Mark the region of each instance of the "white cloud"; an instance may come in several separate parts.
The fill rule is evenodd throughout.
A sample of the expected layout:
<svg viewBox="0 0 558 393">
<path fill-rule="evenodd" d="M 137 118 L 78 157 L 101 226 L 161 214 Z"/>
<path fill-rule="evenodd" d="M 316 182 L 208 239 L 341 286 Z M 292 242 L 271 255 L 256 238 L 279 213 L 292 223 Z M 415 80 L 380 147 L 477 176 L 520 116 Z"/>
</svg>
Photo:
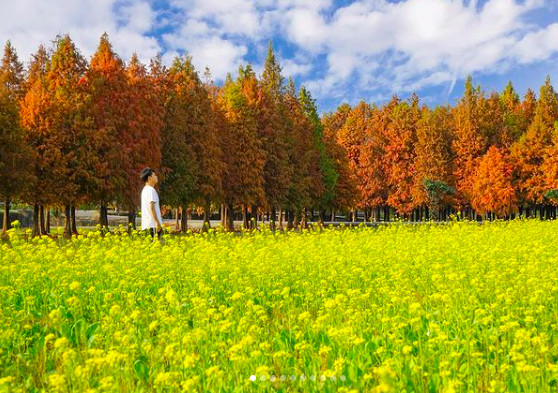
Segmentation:
<svg viewBox="0 0 558 393">
<path fill-rule="evenodd" d="M 96 51 L 101 34 L 107 32 L 116 52 L 125 59 L 129 58 L 135 50 L 144 62 L 159 52 L 160 47 L 156 39 L 147 35 L 155 22 L 155 13 L 146 1 L 127 2 L 123 3 L 116 0 L 51 0 L 47 2 L 39 0 L 7 1 L 0 5 L 0 42 L 10 40 L 15 47 L 21 60 L 26 62 L 42 43 L 47 48 L 52 47 L 51 42 L 59 34 L 69 34 L 82 54 L 88 58 Z"/>
<path fill-rule="evenodd" d="M 247 52 L 246 46 L 238 46 L 231 43 L 218 37 L 213 37 L 207 40 L 198 42 L 190 46 L 190 52 L 194 66 L 202 74 L 206 66 L 208 66 L 214 79 L 223 81 L 228 72 L 234 74 L 238 69 L 239 65 L 243 63 L 243 58 Z"/>
<path fill-rule="evenodd" d="M 316 98 L 353 98 L 386 96 L 446 84 L 451 89 L 455 81 L 470 73 L 499 73 L 511 68 L 545 60 L 558 52 L 558 17 L 554 0 L 403 0 L 357 0 L 338 6 L 331 0 L 166 0 L 168 7 L 154 9 L 154 0 L 0 0 L 0 40 L 11 40 L 22 60 L 28 60 L 42 42 L 48 47 L 57 34 L 69 33 L 82 53 L 88 57 L 96 50 L 100 35 L 106 31 L 117 52 L 126 60 L 136 51 L 145 64 L 164 48 L 163 61 L 169 65 L 174 56 L 186 52 L 192 55 L 194 64 L 200 73 L 208 65 L 216 81 L 222 81 L 227 72 L 236 73 L 238 66 L 252 60 L 257 73 L 262 69 L 268 39 L 274 40 L 285 76 L 295 76 L 310 89 Z M 539 26 L 530 16 L 532 12 L 542 12 L 546 9 L 553 20 L 546 26 Z M 165 34 L 155 37 L 152 33 L 163 29 Z M 287 42 L 288 46 L 277 47 L 277 41 Z"/>
<path fill-rule="evenodd" d="M 299 61 L 291 59 L 284 60 L 278 60 L 282 67 L 282 72 L 283 76 L 288 77 L 293 77 L 301 75 L 305 75 L 312 69 L 312 65 L 307 61 Z"/>
<path fill-rule="evenodd" d="M 537 27 L 524 22 L 526 14 L 545 5 L 542 0 L 489 0 L 479 8 L 476 1 L 450 0 L 409 0 L 398 2 L 389 2 L 385 0 L 361 0 L 336 10 L 329 20 L 321 13 L 313 14 L 307 20 L 306 29 L 293 28 L 292 23 L 287 29 L 287 33 L 292 40 L 310 53 L 326 55 L 328 60 L 327 74 L 315 80 L 315 85 L 324 85 L 344 91 L 353 91 L 386 89 L 394 92 L 411 91 L 418 88 L 449 83 L 470 73 L 481 72 L 492 73 L 505 69 L 516 61 L 530 62 L 549 57 L 558 50 L 558 27 L 551 25 L 547 29 L 536 31 Z M 294 21 L 305 18 L 309 11 L 303 8 L 296 8 L 291 11 Z"/>
<path fill-rule="evenodd" d="M 296 44 L 308 50 L 315 52 L 324 48 L 325 46 L 324 38 L 328 36 L 327 26 L 323 18 L 317 11 L 304 8 L 289 10 L 285 15 L 285 24 L 287 27 L 287 33 L 289 38 Z"/>
<path fill-rule="evenodd" d="M 257 8 L 255 1 L 245 0 L 229 0 L 225 1 L 219 0 L 205 0 L 181 1 L 176 0 L 171 3 L 183 11 L 186 15 L 188 19 L 211 21 L 218 29 L 221 33 L 226 34 L 246 36 L 254 36 L 260 34 L 263 28 L 261 21 L 261 14 Z"/>
<path fill-rule="evenodd" d="M 156 16 L 150 5 L 145 1 L 141 1 L 136 3 L 129 3 L 124 5 L 118 9 L 117 17 L 124 23 L 126 27 L 135 32 L 141 33 L 145 33 L 150 31 L 155 21 Z"/>
<path fill-rule="evenodd" d="M 558 23 L 553 23 L 543 29 L 525 35 L 516 45 L 514 49 L 515 56 L 521 64 L 529 63 L 542 60 L 549 58 L 552 53 L 558 52 Z"/>
</svg>

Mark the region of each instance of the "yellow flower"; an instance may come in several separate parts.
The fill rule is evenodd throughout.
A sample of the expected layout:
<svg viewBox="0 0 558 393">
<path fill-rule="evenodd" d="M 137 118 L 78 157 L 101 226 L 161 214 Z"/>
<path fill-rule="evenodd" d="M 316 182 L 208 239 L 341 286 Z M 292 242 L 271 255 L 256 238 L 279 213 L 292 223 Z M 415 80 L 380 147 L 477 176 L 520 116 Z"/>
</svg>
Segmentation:
<svg viewBox="0 0 558 393">
<path fill-rule="evenodd" d="M 320 356 L 323 356 L 329 354 L 330 351 L 331 353 L 331 349 L 330 347 L 325 345 L 321 345 L 319 350 L 318 352 Z"/>
<path fill-rule="evenodd" d="M 209 378 L 214 376 L 214 377 L 218 378 L 222 377 L 224 373 L 219 368 L 219 366 L 212 366 L 205 370 L 205 375 Z"/>
<path fill-rule="evenodd" d="M 172 289 L 171 289 L 166 293 L 165 298 L 168 303 L 173 305 L 177 303 L 178 301 L 178 297 L 176 292 Z"/>
<path fill-rule="evenodd" d="M 8 384 L 14 381 L 15 381 L 15 377 L 11 376 L 6 376 L 8 377 L 0 378 L 0 385 L 4 384 Z"/>
<path fill-rule="evenodd" d="M 74 296 L 71 296 L 67 301 L 70 306 L 74 307 L 78 307 L 80 304 L 80 299 L 78 297 Z"/>
<path fill-rule="evenodd" d="M 235 292 L 231 297 L 232 300 L 238 300 L 242 298 L 243 296 L 244 295 L 240 292 Z"/>
<path fill-rule="evenodd" d="M 62 313 L 59 309 L 55 309 L 57 310 L 54 310 L 49 313 L 49 317 L 52 322 L 52 323 L 57 324 L 62 318 Z"/>
<path fill-rule="evenodd" d="M 118 305 L 113 305 L 110 309 L 109 314 L 113 316 L 118 315 L 120 313 L 121 309 L 122 308 Z"/>
<path fill-rule="evenodd" d="M 55 341 L 54 346 L 56 349 L 60 349 L 65 348 L 68 346 L 69 342 L 67 338 L 63 337 L 62 337 L 60 338 L 59 338 Z"/>
<path fill-rule="evenodd" d="M 65 386 L 65 376 L 63 375 L 57 374 L 53 374 L 48 377 L 49 386 L 50 385 L 54 391 L 63 391 Z"/>
<path fill-rule="evenodd" d="M 72 291 L 76 291 L 80 289 L 81 285 L 81 283 L 77 281 L 73 281 L 69 286 L 69 287 Z"/>
<path fill-rule="evenodd" d="M 152 332 L 156 330 L 159 326 L 159 322 L 158 321 L 154 321 L 150 323 L 148 329 L 149 327 L 149 331 Z"/>
</svg>

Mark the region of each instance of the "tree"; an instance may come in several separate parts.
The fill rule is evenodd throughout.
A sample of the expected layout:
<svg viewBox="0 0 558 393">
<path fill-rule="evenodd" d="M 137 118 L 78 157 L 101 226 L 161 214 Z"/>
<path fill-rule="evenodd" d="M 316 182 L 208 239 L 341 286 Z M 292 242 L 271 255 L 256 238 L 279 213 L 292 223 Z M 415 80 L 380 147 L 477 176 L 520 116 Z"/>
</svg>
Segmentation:
<svg viewBox="0 0 558 393">
<path fill-rule="evenodd" d="M 118 195 L 118 203 L 128 211 L 128 220 L 131 227 L 136 229 L 136 222 L 137 209 L 140 204 L 141 191 L 144 185 L 138 175 L 142 168 L 148 166 L 158 171 L 161 166 L 161 131 L 163 124 L 163 117 L 164 113 L 163 102 L 157 94 L 154 82 L 148 75 L 144 65 L 139 61 L 137 55 L 134 53 L 126 70 L 128 108 L 126 112 L 128 132 L 126 135 L 131 136 L 125 141 L 129 147 L 127 159 L 121 164 L 126 174 L 125 185 Z"/>
<path fill-rule="evenodd" d="M 357 177 L 355 173 L 351 168 L 351 164 L 346 150 L 342 143 L 339 142 L 339 135 L 346 122 L 348 117 L 351 112 L 351 107 L 345 103 L 338 107 L 336 111 L 325 115 L 322 119 L 324 127 L 324 139 L 327 154 L 332 157 L 335 172 L 339 174 L 334 189 L 334 194 L 332 218 L 333 220 L 335 210 L 339 210 L 347 208 L 350 206 L 355 206 L 360 197 L 357 182 Z"/>
<path fill-rule="evenodd" d="M 31 148 L 31 161 L 29 168 L 32 173 L 31 180 L 31 185 L 24 193 L 23 200 L 34 205 L 33 226 L 32 236 L 41 235 L 47 233 L 47 229 L 40 225 L 40 206 L 57 203 L 57 189 L 53 179 L 55 175 L 55 170 L 59 170 L 61 160 L 51 159 L 53 151 L 48 147 L 52 136 L 49 130 L 50 125 L 51 97 L 48 91 L 48 81 L 46 76 L 50 66 L 49 56 L 44 47 L 40 46 L 37 53 L 33 55 L 26 82 L 26 93 L 20 104 L 20 111 L 21 121 L 25 131 L 24 135 L 26 144 Z"/>
<path fill-rule="evenodd" d="M 502 145 L 509 149 L 513 143 L 515 143 L 526 131 L 527 127 L 518 94 L 515 91 L 511 82 L 510 81 L 499 98 L 503 108 L 503 114 L 501 136 Z"/>
<path fill-rule="evenodd" d="M 97 51 L 93 56 L 86 76 L 88 81 L 89 103 L 88 111 L 92 122 L 90 133 L 86 138 L 89 142 L 89 148 L 85 152 L 87 156 L 86 160 L 90 165 L 86 170 L 88 175 L 83 186 L 85 196 L 100 204 L 100 225 L 108 228 L 108 204 L 116 201 L 120 193 L 127 186 L 128 174 L 122 161 L 129 162 L 133 150 L 134 136 L 130 132 L 129 120 L 130 105 L 133 105 L 128 87 L 124 63 L 113 50 L 105 32 L 101 37 Z M 121 159 L 126 156 L 126 160 Z"/>
<path fill-rule="evenodd" d="M 548 77 L 545 83 L 541 88 L 534 117 L 527 131 L 511 148 L 511 155 L 516 168 L 516 172 L 514 181 L 519 191 L 519 201 L 522 207 L 540 209 L 545 200 L 544 195 L 548 189 L 548 181 L 543 164 L 546 160 L 548 165 L 553 159 L 546 158 L 553 139 L 554 122 L 558 119 L 558 99 Z"/>
<path fill-rule="evenodd" d="M 65 224 L 64 235 L 69 236 L 73 233 L 77 233 L 75 218 L 75 205 L 84 199 L 80 191 L 81 187 L 88 181 L 89 174 L 86 167 L 90 141 L 87 137 L 91 125 L 87 116 L 87 96 L 88 92 L 83 78 L 87 69 L 87 63 L 68 35 L 58 38 L 56 49 L 50 58 L 50 66 L 46 75 L 50 107 L 48 111 L 48 119 L 50 136 L 46 142 L 45 153 L 48 157 L 46 163 L 54 168 L 52 180 L 56 188 L 59 199 L 65 207 Z"/>
<path fill-rule="evenodd" d="M 455 192 L 454 188 L 450 186 L 442 181 L 438 180 L 432 180 L 429 178 L 424 178 L 423 183 L 424 189 L 427 195 L 427 202 L 429 209 L 431 213 L 431 217 L 434 221 L 438 221 L 440 217 L 440 206 L 443 200 L 447 195 L 451 195 Z"/>
<path fill-rule="evenodd" d="M 372 108 L 362 100 L 358 105 L 351 109 L 343 125 L 339 130 L 337 134 L 337 141 L 344 149 L 347 155 L 351 176 L 355 181 L 359 190 L 359 195 L 363 196 L 358 204 L 356 197 L 354 205 L 348 207 L 353 210 L 359 207 L 366 208 L 370 207 L 369 195 L 366 191 L 366 186 L 373 175 L 367 172 L 369 162 L 364 161 L 365 138 L 371 134 L 370 128 L 373 114 Z"/>
<path fill-rule="evenodd" d="M 16 53 L 9 40 L 5 46 L 4 53 L 0 67 L 0 170 L 2 174 L 0 178 L 0 197 L 4 202 L 4 211 L 2 229 L 3 235 L 10 227 L 9 217 L 10 205 L 15 198 L 19 197 L 29 183 L 31 174 L 29 169 L 30 167 L 31 151 L 25 142 L 23 130 L 20 124 L 19 107 L 19 100 L 24 96 L 24 77 L 23 66 L 19 61 Z"/>
<path fill-rule="evenodd" d="M 253 205 L 261 205 L 265 202 L 264 183 L 264 168 L 266 157 L 262 142 L 258 137 L 257 122 L 253 109 L 250 105 L 244 92 L 247 84 L 254 83 L 255 76 L 251 66 L 239 67 L 239 76 L 235 82 L 229 75 L 217 100 L 223 109 L 227 123 L 223 137 L 224 142 L 229 147 L 223 150 L 223 155 L 227 158 L 223 181 L 224 199 L 228 210 L 230 226 L 232 224 L 235 207 L 242 207 L 244 212 L 244 225 L 247 225 L 246 218 L 247 207 Z"/>
<path fill-rule="evenodd" d="M 294 163 L 289 161 L 287 139 L 287 110 L 284 98 L 284 85 L 280 66 L 276 59 L 271 42 L 270 42 L 262 76 L 259 85 L 259 93 L 253 92 L 255 108 L 257 114 L 259 136 L 266 154 L 266 159 L 264 167 L 264 189 L 267 208 L 271 209 L 271 228 L 275 229 L 276 210 L 286 204 L 289 185 L 294 168 Z"/>
<path fill-rule="evenodd" d="M 552 143 L 545 149 L 543 162 L 541 166 L 541 170 L 545 177 L 544 187 L 546 191 L 544 195 L 550 202 L 553 206 L 554 213 L 553 214 L 554 218 L 556 218 L 556 207 L 558 203 L 558 125 L 558 118 L 554 125 L 552 140 Z"/>
<path fill-rule="evenodd" d="M 399 214 L 407 216 L 412 212 L 415 206 L 412 199 L 412 187 L 415 174 L 415 170 L 414 166 L 415 156 L 414 147 L 416 143 L 416 125 L 420 116 L 420 110 L 417 96 L 413 95 L 409 103 L 405 102 L 401 102 L 394 106 L 390 114 L 390 121 L 386 130 L 387 132 L 384 160 L 387 176 L 388 194 L 387 203 L 395 208 Z"/>
<path fill-rule="evenodd" d="M 505 149 L 501 149 L 495 146 L 491 146 L 487 152 L 479 161 L 478 167 L 473 180 L 473 191 L 471 203 L 474 209 L 481 214 L 492 213 L 499 217 L 507 217 L 511 214 L 516 212 L 517 206 L 516 192 L 512 182 L 512 177 L 513 167 L 509 159 L 508 154 Z"/>
<path fill-rule="evenodd" d="M 419 207 L 426 206 L 435 215 L 434 219 L 438 218 L 440 204 L 451 204 L 449 196 L 455 185 L 453 162 L 453 156 L 451 148 L 453 136 L 451 132 L 452 119 L 450 109 L 446 107 L 438 107 L 433 110 L 424 110 L 417 125 L 417 142 L 415 146 L 415 160 L 414 164 L 415 172 L 414 181 L 411 193 L 415 205 Z"/>
<path fill-rule="evenodd" d="M 319 117 L 316 104 L 309 91 L 305 88 L 301 86 L 299 97 L 304 113 L 312 125 L 313 129 L 313 147 L 317 155 L 316 158 L 319 171 L 312 185 L 314 206 L 319 209 L 320 215 L 320 222 L 323 223 L 325 210 L 333 207 L 335 196 L 335 188 L 339 175 L 335 168 L 335 164 L 331 155 L 327 150 L 326 145 L 324 131 L 324 127 Z"/>
<path fill-rule="evenodd" d="M 194 196 L 194 202 L 203 207 L 204 211 L 204 229 L 209 228 L 210 223 L 210 219 L 211 202 L 219 199 L 222 193 L 222 187 L 221 178 L 223 170 L 222 157 L 222 153 L 218 138 L 219 134 L 216 126 L 217 124 L 213 112 L 211 101 L 207 91 L 194 68 L 190 58 L 186 58 L 184 70 L 185 74 L 184 76 L 189 82 L 197 104 L 198 124 L 193 128 L 192 139 L 192 144 L 195 154 L 194 158 L 198 163 L 198 168 L 197 181 Z"/>
<path fill-rule="evenodd" d="M 288 228 L 296 226 L 301 222 L 304 227 L 306 224 L 306 217 L 305 210 L 311 203 L 311 197 L 312 177 L 317 175 L 312 171 L 313 167 L 312 164 L 314 153 L 312 146 L 312 126 L 305 114 L 298 98 L 294 82 L 290 77 L 285 94 L 285 99 L 287 110 L 287 118 L 289 123 L 287 136 L 289 159 L 292 164 L 296 163 L 289 185 L 290 185 L 287 196 L 287 201 L 285 206 L 288 216 Z"/>
<path fill-rule="evenodd" d="M 192 75 L 194 71 L 190 59 L 176 57 L 168 73 L 168 98 L 165 104 L 165 114 L 162 132 L 162 171 L 164 175 L 164 180 L 161 184 L 161 194 L 165 204 L 172 206 L 181 206 L 184 220 L 188 205 L 194 201 L 200 169 L 193 143 L 194 134 L 200 131 L 196 130 L 203 121 L 200 114 L 200 105 L 194 89 Z M 182 230 L 186 232 L 186 225 L 183 225 Z"/>
<path fill-rule="evenodd" d="M 484 97 L 479 86 L 474 88 L 472 84 L 472 78 L 469 76 L 466 81 L 464 95 L 460 100 L 457 106 L 453 109 L 454 129 L 455 137 L 453 141 L 452 146 L 455 156 L 454 162 L 456 185 L 456 204 L 459 209 L 469 208 L 472 195 L 472 181 L 476 168 L 477 158 L 481 157 L 486 151 L 489 145 L 487 136 L 483 134 L 481 127 L 481 122 L 482 116 L 481 109 L 484 103 Z"/>
</svg>

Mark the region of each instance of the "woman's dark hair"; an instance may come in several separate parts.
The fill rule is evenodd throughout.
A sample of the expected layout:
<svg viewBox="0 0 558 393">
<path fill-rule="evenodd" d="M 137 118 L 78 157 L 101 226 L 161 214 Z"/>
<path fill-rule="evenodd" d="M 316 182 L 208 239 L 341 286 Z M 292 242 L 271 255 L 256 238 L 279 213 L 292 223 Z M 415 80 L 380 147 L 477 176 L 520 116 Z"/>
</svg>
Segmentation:
<svg viewBox="0 0 558 393">
<path fill-rule="evenodd" d="M 148 167 L 145 168 L 140 171 L 140 177 L 143 182 L 145 183 L 148 179 L 153 172 L 155 171 Z"/>
</svg>

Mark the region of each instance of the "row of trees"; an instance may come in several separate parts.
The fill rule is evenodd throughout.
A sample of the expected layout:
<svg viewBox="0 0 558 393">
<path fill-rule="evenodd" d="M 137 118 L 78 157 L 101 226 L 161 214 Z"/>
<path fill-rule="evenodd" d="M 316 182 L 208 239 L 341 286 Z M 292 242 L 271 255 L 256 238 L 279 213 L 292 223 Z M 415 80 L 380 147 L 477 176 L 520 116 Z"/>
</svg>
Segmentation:
<svg viewBox="0 0 558 393">
<path fill-rule="evenodd" d="M 5 201 L 4 232 L 7 228 L 10 203 L 17 201 L 34 205 L 34 235 L 49 232 L 48 207 L 59 206 L 65 210 L 65 234 L 76 233 L 75 207 L 86 204 L 100 207 L 100 224 L 108 227 L 108 205 L 116 205 L 129 212 L 130 223 L 134 225 L 141 189 L 138 172 L 147 165 L 160 172 L 161 202 L 182 212 L 181 227 L 186 230 L 186 211 L 193 207 L 203 210 L 207 222 L 211 211 L 219 208 L 224 225 L 232 230 L 234 213 L 241 210 L 245 226 L 251 226 L 258 213 L 265 213 L 273 221 L 286 215 L 288 227 L 306 224 L 307 213 L 317 211 L 320 220 L 335 210 L 364 211 L 366 220 L 391 219 L 394 215 L 415 220 L 445 216 L 458 210 L 473 218 L 478 214 L 507 217 L 519 213 L 554 216 L 556 212 L 553 202 L 558 180 L 558 98 L 548 78 L 537 97 L 530 89 L 521 101 L 510 82 L 504 92 L 487 95 L 468 78 L 464 95 L 454 107 L 440 106 L 432 109 L 420 104 L 416 95 L 405 101 L 396 97 L 381 107 L 362 102 L 353 107 L 346 104 L 320 118 L 314 100 L 304 87 L 297 90 L 291 79 L 286 84 L 270 44 L 263 74 L 258 78 L 250 65 L 241 67 L 235 80 L 230 74 L 222 87 L 213 84 L 208 69 L 201 78 L 188 56 L 177 57 L 168 69 L 155 57 L 147 69 L 134 55 L 127 64 L 115 53 L 105 33 L 89 63 L 81 55 L 69 36 L 57 37 L 51 50 L 40 47 L 25 70 L 10 43 L 6 44 L 0 72 L 0 198 Z"/>
<path fill-rule="evenodd" d="M 88 63 L 68 36 L 58 37 L 50 51 L 41 46 L 25 71 L 10 43 L 6 44 L 0 72 L 0 160 L 0 197 L 5 201 L 4 232 L 8 227 L 9 207 L 14 200 L 34 205 L 34 234 L 45 234 L 49 232 L 48 207 L 61 206 L 65 213 L 65 234 L 77 233 L 75 214 L 76 206 L 96 204 L 100 210 L 100 225 L 108 226 L 108 205 L 116 204 L 129 212 L 130 223 L 134 225 L 142 185 L 138 174 L 142 167 L 149 166 L 161 172 L 160 194 L 163 204 L 185 211 L 190 207 L 203 208 L 207 222 L 211 210 L 222 206 L 226 225 L 231 229 L 235 210 L 242 210 L 245 225 L 250 226 L 252 215 L 266 211 L 274 217 L 284 210 L 290 227 L 307 217 L 303 212 L 310 206 L 326 209 L 336 205 L 337 163 L 328 153 L 314 100 L 304 87 L 297 91 L 292 80 L 285 83 L 271 46 L 262 77 L 258 78 L 250 65 L 241 67 L 235 80 L 230 74 L 222 87 L 215 86 L 207 69 L 202 82 L 189 57 L 177 57 L 169 68 L 163 66 L 159 58 L 152 59 L 148 70 L 134 55 L 127 65 L 117 56 L 105 34 L 101 37 L 98 49 Z M 186 229 L 186 214 L 182 214 L 182 230 Z"/>
<path fill-rule="evenodd" d="M 464 95 L 454 107 L 440 106 L 433 109 L 419 105 L 418 97 L 414 94 L 407 102 L 395 97 L 380 108 L 363 102 L 352 108 L 345 104 L 323 118 L 327 137 L 335 139 L 346 150 L 353 178 L 359 191 L 353 207 L 364 210 L 367 217 L 389 216 L 389 207 L 393 208 L 396 215 L 413 219 L 423 219 L 430 211 L 435 219 L 441 214 L 443 220 L 452 212 L 458 211 L 474 220 L 479 213 L 489 218 L 498 217 L 509 218 L 518 214 L 541 217 L 556 217 L 556 201 L 558 182 L 558 98 L 548 76 L 537 97 L 530 89 L 521 101 L 510 82 L 501 94 L 496 92 L 486 95 L 479 86 L 474 87 L 470 76 L 466 82 Z"/>
</svg>

